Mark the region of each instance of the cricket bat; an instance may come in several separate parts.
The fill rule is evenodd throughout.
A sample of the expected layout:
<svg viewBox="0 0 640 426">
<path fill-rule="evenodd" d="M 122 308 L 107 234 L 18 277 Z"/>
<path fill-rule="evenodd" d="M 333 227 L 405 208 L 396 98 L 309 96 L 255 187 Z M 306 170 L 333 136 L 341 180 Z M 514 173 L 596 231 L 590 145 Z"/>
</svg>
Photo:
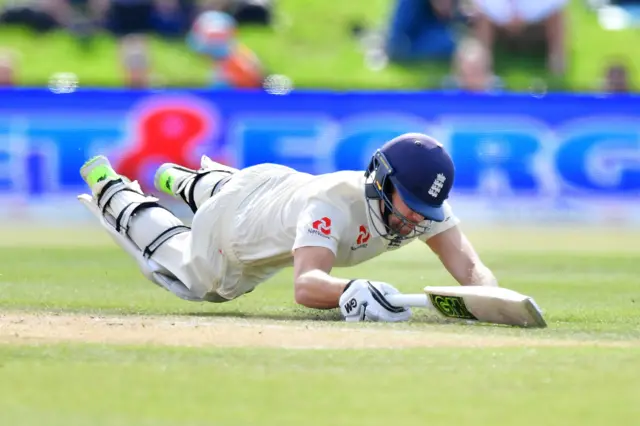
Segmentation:
<svg viewBox="0 0 640 426">
<path fill-rule="evenodd" d="M 527 328 L 545 328 L 547 325 L 540 309 L 532 298 L 512 290 L 500 287 L 474 286 L 426 286 L 423 294 L 399 294 L 385 296 L 392 305 L 399 307 L 420 307 L 427 308 L 446 318 L 522 327 Z"/>
</svg>

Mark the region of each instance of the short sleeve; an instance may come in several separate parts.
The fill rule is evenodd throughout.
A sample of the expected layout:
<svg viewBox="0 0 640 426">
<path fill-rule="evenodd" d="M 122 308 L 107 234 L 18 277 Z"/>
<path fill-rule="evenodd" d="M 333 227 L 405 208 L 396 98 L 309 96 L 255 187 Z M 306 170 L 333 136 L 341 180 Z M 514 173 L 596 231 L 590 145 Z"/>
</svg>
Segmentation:
<svg viewBox="0 0 640 426">
<path fill-rule="evenodd" d="M 445 201 L 443 207 L 445 213 L 445 217 L 444 221 L 440 222 L 432 222 L 430 229 L 425 233 L 417 237 L 421 240 L 425 242 L 430 238 L 455 226 L 460 223 L 460 219 L 454 214 L 452 209 L 449 203 Z"/>
<path fill-rule="evenodd" d="M 338 207 L 327 202 L 317 200 L 310 200 L 306 207 L 303 209 L 298 217 L 296 228 L 296 236 L 292 250 L 303 247 L 324 247 L 329 249 L 335 254 L 337 254 L 339 242 L 348 223 L 348 213 Z"/>
</svg>

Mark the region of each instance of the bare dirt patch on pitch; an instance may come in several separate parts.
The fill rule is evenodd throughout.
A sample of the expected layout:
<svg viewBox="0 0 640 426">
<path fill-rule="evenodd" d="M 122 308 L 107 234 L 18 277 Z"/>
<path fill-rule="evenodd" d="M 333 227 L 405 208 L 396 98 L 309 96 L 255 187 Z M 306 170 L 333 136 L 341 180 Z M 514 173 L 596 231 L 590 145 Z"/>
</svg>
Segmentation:
<svg viewBox="0 0 640 426">
<path fill-rule="evenodd" d="M 520 346 L 541 347 L 586 346 L 626 347 L 635 346 L 629 342 L 602 342 L 575 340 L 518 337 L 436 331 L 431 328 L 427 330 L 412 330 L 378 327 L 340 326 L 300 321 L 279 321 L 227 318 L 197 318 L 150 316 L 94 316 L 86 314 L 21 313 L 13 312 L 0 314 L 0 344 L 40 344 L 68 342 L 139 345 L 147 344 L 192 347 L 248 347 L 314 349 L 450 347 L 513 347 Z"/>
</svg>

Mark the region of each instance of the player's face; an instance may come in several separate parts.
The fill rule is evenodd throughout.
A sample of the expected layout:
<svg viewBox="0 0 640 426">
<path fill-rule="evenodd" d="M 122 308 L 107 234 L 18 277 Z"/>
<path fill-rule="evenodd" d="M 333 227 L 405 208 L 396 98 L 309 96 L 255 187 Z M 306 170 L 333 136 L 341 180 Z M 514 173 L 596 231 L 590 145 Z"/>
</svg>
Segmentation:
<svg viewBox="0 0 640 426">
<path fill-rule="evenodd" d="M 389 217 L 389 227 L 395 232 L 403 236 L 410 234 L 414 230 L 415 226 L 424 220 L 424 217 L 410 209 L 404 202 L 397 192 L 395 190 L 392 195 L 392 203 L 395 209 L 398 214 L 391 214 Z M 406 220 L 402 218 L 406 218 Z"/>
</svg>

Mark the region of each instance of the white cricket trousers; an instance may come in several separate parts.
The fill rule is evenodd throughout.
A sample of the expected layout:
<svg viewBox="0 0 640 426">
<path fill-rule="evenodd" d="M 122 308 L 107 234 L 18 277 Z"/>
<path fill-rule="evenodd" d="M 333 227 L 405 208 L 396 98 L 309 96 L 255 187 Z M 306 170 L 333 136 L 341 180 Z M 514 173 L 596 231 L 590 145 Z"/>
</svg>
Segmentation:
<svg viewBox="0 0 640 426">
<path fill-rule="evenodd" d="M 198 208 L 194 216 L 190 231 L 183 232 L 172 237 L 155 250 L 150 259 L 182 283 L 185 288 L 178 289 L 166 288 L 170 291 L 187 295 L 189 300 L 198 300 L 214 302 L 225 302 L 252 290 L 255 285 L 249 281 L 243 284 L 242 276 L 243 268 L 231 249 L 230 236 L 233 229 L 230 224 L 239 202 L 238 197 L 228 196 L 222 191 L 212 196 L 212 191 L 221 180 L 230 176 L 228 173 L 214 172 L 209 173 L 198 181 L 194 193 L 194 200 Z M 168 210 L 160 207 L 150 207 L 139 210 L 132 218 L 128 225 L 128 236 L 142 250 L 149 246 L 156 238 L 168 229 L 185 224 Z M 116 218 L 131 203 L 140 201 L 140 195 L 127 191 L 120 191 L 114 195 L 106 210 Z M 225 170 L 230 168 L 221 165 Z"/>
</svg>

